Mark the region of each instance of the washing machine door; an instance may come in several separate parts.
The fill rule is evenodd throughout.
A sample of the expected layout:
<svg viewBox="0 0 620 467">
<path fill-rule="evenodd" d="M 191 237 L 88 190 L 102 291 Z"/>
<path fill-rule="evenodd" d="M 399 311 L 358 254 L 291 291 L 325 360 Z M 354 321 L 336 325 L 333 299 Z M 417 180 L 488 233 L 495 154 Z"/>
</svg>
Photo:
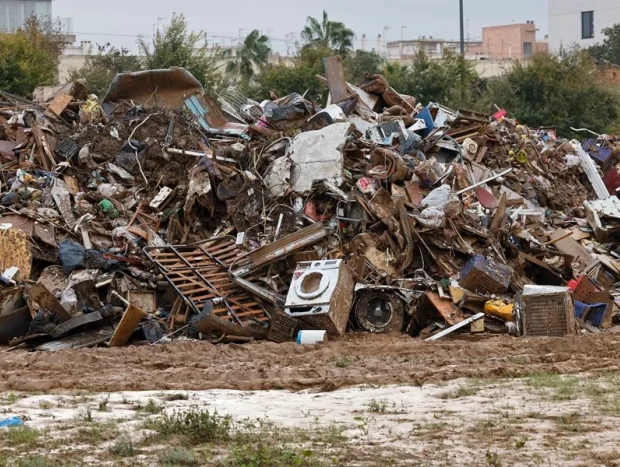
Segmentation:
<svg viewBox="0 0 620 467">
<path fill-rule="evenodd" d="M 330 277 L 319 270 L 313 270 L 304 273 L 296 282 L 294 287 L 296 295 L 303 300 L 312 300 L 323 294 L 328 288 L 330 284 Z"/>
<path fill-rule="evenodd" d="M 404 301 L 400 298 L 394 295 L 378 291 L 361 291 L 359 294 L 357 304 L 355 308 L 355 317 L 360 327 L 367 332 L 378 333 L 400 332 L 402 330 L 404 317 Z"/>
</svg>

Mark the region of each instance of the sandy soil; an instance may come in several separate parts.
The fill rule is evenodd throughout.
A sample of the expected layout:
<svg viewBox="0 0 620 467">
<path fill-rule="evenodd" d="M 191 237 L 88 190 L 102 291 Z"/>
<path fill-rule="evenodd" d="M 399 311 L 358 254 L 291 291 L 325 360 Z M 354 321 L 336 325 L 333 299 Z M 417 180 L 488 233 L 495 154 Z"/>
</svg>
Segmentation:
<svg viewBox="0 0 620 467">
<path fill-rule="evenodd" d="M 565 338 L 515 338 L 500 336 L 483 339 L 467 337 L 456 340 L 428 343 L 405 336 L 350 335 L 345 339 L 317 346 L 298 346 L 294 343 L 276 344 L 267 341 L 240 345 L 234 344 L 214 346 L 204 342 L 178 342 L 166 345 L 71 350 L 52 353 L 34 353 L 21 350 L 0 353 L 0 391 L 32 391 L 49 392 L 67 390 L 108 391 L 232 389 L 241 390 L 289 389 L 298 390 L 309 388 L 325 391 L 361 384 L 406 384 L 417 385 L 451 380 L 459 378 L 512 377 L 526 376 L 534 372 L 570 374 L 583 372 L 598 373 L 618 370 L 620 366 L 620 336 L 614 333 Z"/>
<path fill-rule="evenodd" d="M 269 421 L 279 443 L 308 448 L 307 440 L 296 437 L 293 430 L 322 433 L 320 448 L 314 445 L 315 458 L 326 462 L 307 465 L 492 465 L 559 465 L 582 466 L 620 465 L 620 454 L 616 448 L 620 416 L 618 372 L 599 376 L 585 375 L 566 377 L 544 374 L 522 379 L 458 380 L 439 385 L 410 386 L 398 385 L 379 387 L 364 385 L 327 393 L 276 391 L 164 391 L 25 396 L 2 407 L 5 413 L 25 417 L 27 426 L 45 433 L 45 442 L 39 441 L 37 449 L 28 451 L 28 455 L 38 454 L 53 459 L 81 456 L 92 465 L 150 465 L 175 443 L 169 440 L 167 444 L 148 442 L 148 430 L 143 429 L 147 419 L 199 406 L 222 415 L 229 415 L 236 421 Z M 118 440 L 130 438 L 140 448 L 129 458 L 112 458 L 109 453 Z M 115 421 L 114 434 L 91 446 L 83 434 Z M 218 465 L 219 450 L 209 446 L 201 448 L 206 460 L 203 465 Z M 144 407 L 149 404 L 163 412 L 144 414 Z M 27 455 L 6 450 L 9 459 Z M 330 428 L 338 433 L 338 441 L 329 438 Z M 0 402 L 11 394 L 0 394 Z"/>
</svg>

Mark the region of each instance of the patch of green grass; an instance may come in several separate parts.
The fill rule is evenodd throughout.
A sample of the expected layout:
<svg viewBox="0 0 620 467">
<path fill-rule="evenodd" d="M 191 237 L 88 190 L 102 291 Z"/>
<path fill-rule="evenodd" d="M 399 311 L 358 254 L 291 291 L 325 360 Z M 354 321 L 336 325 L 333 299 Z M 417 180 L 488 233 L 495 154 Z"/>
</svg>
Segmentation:
<svg viewBox="0 0 620 467">
<path fill-rule="evenodd" d="M 226 441 L 230 439 L 233 422 L 231 416 L 221 416 L 215 411 L 211 412 L 205 409 L 200 409 L 196 407 L 192 407 L 187 411 L 181 412 L 175 411 L 171 415 L 165 414 L 153 420 L 148 420 L 146 428 L 153 429 L 163 436 L 172 436 L 176 435 L 185 437 L 194 444 L 199 444 L 213 442 Z"/>
<path fill-rule="evenodd" d="M 556 420 L 556 425 L 559 431 L 569 433 L 581 433 L 585 431 L 585 427 L 579 422 L 580 414 L 576 413 L 560 415 Z"/>
<path fill-rule="evenodd" d="M 456 399 L 474 396 L 475 395 L 482 390 L 480 382 L 471 380 L 473 381 L 467 381 L 454 390 L 442 393 L 438 395 L 439 398 L 444 399 Z"/>
<path fill-rule="evenodd" d="M 199 465 L 199 460 L 194 452 L 184 447 L 176 447 L 165 451 L 159 458 L 159 461 L 162 466 L 180 466 L 191 467 Z"/>
<path fill-rule="evenodd" d="M 334 361 L 335 366 L 339 368 L 345 368 L 349 367 L 352 363 L 352 362 L 351 358 L 344 356 L 342 357 L 336 358 Z"/>
<path fill-rule="evenodd" d="M 35 456 L 17 460 L 17 467 L 55 467 L 61 465 L 56 462 L 41 456 Z"/>
<path fill-rule="evenodd" d="M 479 435 L 481 435 L 484 437 L 488 437 L 494 434 L 499 426 L 500 425 L 498 420 L 493 418 L 486 418 L 484 419 L 478 419 L 471 428 L 472 431 Z"/>
<path fill-rule="evenodd" d="M 86 422 L 92 422 L 93 420 L 92 411 L 90 408 L 86 408 L 81 412 L 80 416 L 81 420 L 85 421 Z"/>
<path fill-rule="evenodd" d="M 19 426 L 10 428 L 3 434 L 9 446 L 18 446 L 25 445 L 34 446 L 37 442 L 41 436 L 41 432 L 33 428 L 25 426 Z"/>
<path fill-rule="evenodd" d="M 318 430 L 313 438 L 318 442 L 323 443 L 329 445 L 335 445 L 343 443 L 348 440 L 347 436 L 343 434 L 347 428 L 341 425 L 329 425 L 328 427 Z"/>
<path fill-rule="evenodd" d="M 606 397 L 602 397 L 595 399 L 596 408 L 603 414 L 608 415 L 616 415 L 620 414 L 620 396 L 613 394 Z"/>
<path fill-rule="evenodd" d="M 122 420 L 109 420 L 104 422 L 93 422 L 79 428 L 76 433 L 72 435 L 71 442 L 78 442 L 93 445 L 97 445 L 103 442 L 115 439 L 119 436 L 118 424 L 122 422 Z"/>
<path fill-rule="evenodd" d="M 548 389 L 552 390 L 552 400 L 561 401 L 574 399 L 582 393 L 582 382 L 578 377 L 572 376 L 566 376 L 548 373 L 536 373 L 526 378 L 526 385 L 533 388 L 542 389 Z"/>
<path fill-rule="evenodd" d="M 144 407 L 140 406 L 139 405 L 137 411 L 142 412 L 152 415 L 157 414 L 162 412 L 163 408 L 163 406 L 156 403 L 154 399 L 149 399 L 147 403 Z"/>
<path fill-rule="evenodd" d="M 386 399 L 379 400 L 371 399 L 367 405 L 367 411 L 374 413 L 387 414 L 404 414 L 408 412 L 406 410 L 402 402 L 399 408 L 395 402 L 390 404 Z"/>
<path fill-rule="evenodd" d="M 10 394 L 2 395 L 0 398 L 0 405 L 11 405 L 18 401 L 19 400 L 25 397 L 25 396 L 19 394 L 13 393 L 8 393 Z"/>
<path fill-rule="evenodd" d="M 489 451 L 487 451 L 485 456 L 485 460 L 488 465 L 492 467 L 501 467 L 502 465 L 498 455 L 496 453 Z"/>
<path fill-rule="evenodd" d="M 98 410 L 101 412 L 106 412 L 110 409 L 108 407 L 110 396 L 111 395 L 107 395 L 99 402 L 98 406 Z"/>
<path fill-rule="evenodd" d="M 526 445 L 527 439 L 522 437 L 515 442 L 515 449 L 519 449 L 523 448 Z"/>
<path fill-rule="evenodd" d="M 374 399 L 371 399 L 367 405 L 367 408 L 369 412 L 380 413 L 384 413 L 387 411 L 388 405 L 388 401 L 385 399 L 378 401 Z"/>
<path fill-rule="evenodd" d="M 255 444 L 237 445 L 233 447 L 231 456 L 224 462 L 224 465 L 238 467 L 268 467 L 313 466 L 321 464 L 315 459 L 313 459 L 314 453 L 311 449 L 298 452 L 282 446 L 274 446 L 262 441 Z"/>
<path fill-rule="evenodd" d="M 117 441 L 110 449 L 111 452 L 117 456 L 124 458 L 133 457 L 138 453 L 132 440 L 128 437 Z"/>
</svg>

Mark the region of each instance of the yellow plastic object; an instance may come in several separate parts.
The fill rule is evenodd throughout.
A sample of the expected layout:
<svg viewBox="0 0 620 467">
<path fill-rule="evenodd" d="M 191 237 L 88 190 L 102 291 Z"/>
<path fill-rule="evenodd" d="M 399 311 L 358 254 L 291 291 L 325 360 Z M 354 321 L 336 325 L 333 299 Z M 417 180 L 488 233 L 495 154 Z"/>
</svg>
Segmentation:
<svg viewBox="0 0 620 467">
<path fill-rule="evenodd" d="M 506 304 L 501 301 L 489 301 L 485 303 L 484 310 L 485 314 L 499 318 L 505 321 L 511 321 L 512 319 L 513 304 Z"/>
<path fill-rule="evenodd" d="M 520 150 L 517 154 L 516 158 L 518 162 L 524 164 L 528 162 L 527 154 L 524 150 Z"/>
</svg>

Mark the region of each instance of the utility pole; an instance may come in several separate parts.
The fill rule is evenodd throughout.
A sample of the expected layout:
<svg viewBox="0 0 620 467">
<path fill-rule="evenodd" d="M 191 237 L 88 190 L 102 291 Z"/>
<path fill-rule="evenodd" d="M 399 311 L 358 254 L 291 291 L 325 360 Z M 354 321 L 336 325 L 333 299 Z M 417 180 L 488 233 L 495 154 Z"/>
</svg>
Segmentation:
<svg viewBox="0 0 620 467">
<path fill-rule="evenodd" d="M 400 50 L 400 54 L 399 59 L 402 60 L 403 58 L 403 49 L 404 43 L 403 45 L 404 39 L 404 29 L 406 29 L 408 27 L 404 25 L 402 26 L 401 27 L 401 39 Z"/>
<path fill-rule="evenodd" d="M 463 0 L 459 0 L 460 12 L 460 52 L 463 57 L 465 54 L 465 41 L 464 20 L 464 15 Z"/>
<path fill-rule="evenodd" d="M 386 35 L 386 31 L 392 28 L 389 26 L 384 26 L 383 31 L 383 45 L 384 51 L 382 51 L 385 59 L 387 60 L 388 58 L 388 53 Z"/>
</svg>

